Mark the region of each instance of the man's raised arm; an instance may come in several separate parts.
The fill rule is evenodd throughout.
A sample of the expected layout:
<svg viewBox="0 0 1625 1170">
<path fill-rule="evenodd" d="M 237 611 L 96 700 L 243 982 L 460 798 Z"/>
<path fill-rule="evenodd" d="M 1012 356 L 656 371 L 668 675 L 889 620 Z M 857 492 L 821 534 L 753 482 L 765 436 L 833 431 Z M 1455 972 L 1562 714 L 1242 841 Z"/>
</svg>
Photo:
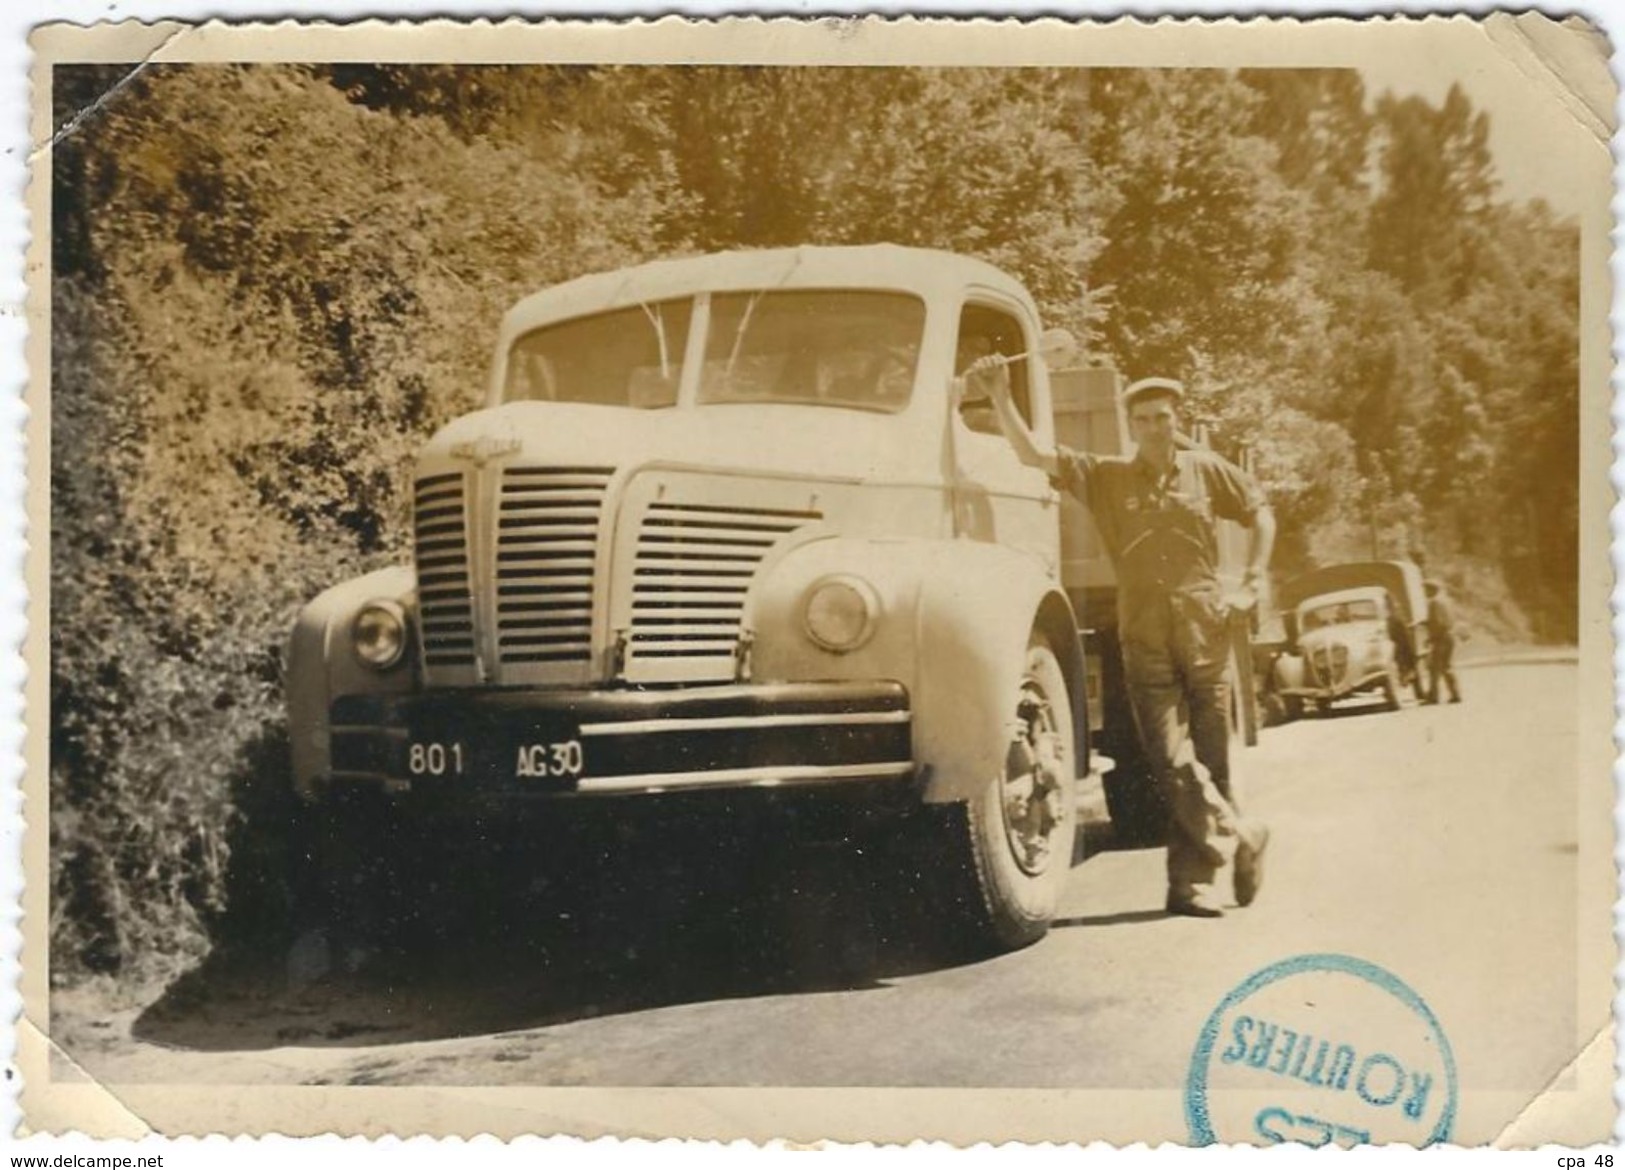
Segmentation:
<svg viewBox="0 0 1625 1170">
<path fill-rule="evenodd" d="M 969 388 L 974 381 L 979 387 L 985 387 L 994 406 L 1002 430 L 1023 463 L 1040 469 L 1053 480 L 1059 474 L 1059 463 L 1055 451 L 1042 451 L 1012 401 L 1006 360 L 996 353 L 977 360 L 967 367 L 961 380 L 964 387 Z"/>
</svg>

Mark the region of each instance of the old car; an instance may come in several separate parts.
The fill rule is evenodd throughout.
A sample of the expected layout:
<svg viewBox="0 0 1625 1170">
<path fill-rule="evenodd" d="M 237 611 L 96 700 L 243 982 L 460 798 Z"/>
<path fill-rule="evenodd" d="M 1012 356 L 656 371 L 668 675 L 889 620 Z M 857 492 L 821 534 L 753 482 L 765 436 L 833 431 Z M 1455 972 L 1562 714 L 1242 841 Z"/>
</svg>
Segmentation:
<svg viewBox="0 0 1625 1170">
<path fill-rule="evenodd" d="M 1289 581 L 1280 591 L 1289 635 L 1289 649 L 1274 659 L 1275 690 L 1292 718 L 1301 714 L 1306 704 L 1322 714 L 1341 700 L 1364 693 L 1378 693 L 1389 710 L 1399 709 L 1403 687 L 1413 688 L 1418 699 L 1425 693 L 1426 613 L 1420 568 L 1409 561 L 1349 563 L 1327 567 Z"/>
</svg>

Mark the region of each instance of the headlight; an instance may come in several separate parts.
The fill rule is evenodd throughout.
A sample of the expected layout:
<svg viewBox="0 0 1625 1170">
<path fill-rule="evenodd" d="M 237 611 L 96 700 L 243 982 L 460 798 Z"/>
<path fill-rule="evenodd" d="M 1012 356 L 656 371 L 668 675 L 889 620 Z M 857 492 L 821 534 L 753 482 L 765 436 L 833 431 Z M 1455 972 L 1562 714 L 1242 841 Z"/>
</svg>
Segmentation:
<svg viewBox="0 0 1625 1170">
<path fill-rule="evenodd" d="M 365 664 L 377 670 L 385 670 L 392 667 L 401 659 L 406 643 L 406 617 L 401 607 L 393 601 L 381 600 L 367 603 L 358 613 L 352 626 L 352 640 L 356 655 Z"/>
<path fill-rule="evenodd" d="M 804 624 L 808 637 L 822 648 L 839 653 L 852 651 L 866 643 L 873 634 L 879 610 L 878 598 L 870 584 L 858 578 L 845 575 L 825 578 L 815 583 L 807 592 L 804 610 Z"/>
</svg>

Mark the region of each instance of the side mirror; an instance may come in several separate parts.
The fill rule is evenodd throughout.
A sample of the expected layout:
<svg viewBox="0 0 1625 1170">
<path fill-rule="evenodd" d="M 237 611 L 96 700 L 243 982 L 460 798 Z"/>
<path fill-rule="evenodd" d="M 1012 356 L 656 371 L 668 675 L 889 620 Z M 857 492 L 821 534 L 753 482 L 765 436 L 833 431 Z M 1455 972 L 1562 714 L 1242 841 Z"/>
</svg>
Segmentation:
<svg viewBox="0 0 1625 1170">
<path fill-rule="evenodd" d="M 1052 328 L 1044 330 L 1039 340 L 1038 351 L 1046 366 L 1053 368 L 1074 363 L 1078 356 L 1079 346 L 1074 336 L 1065 328 Z"/>
</svg>

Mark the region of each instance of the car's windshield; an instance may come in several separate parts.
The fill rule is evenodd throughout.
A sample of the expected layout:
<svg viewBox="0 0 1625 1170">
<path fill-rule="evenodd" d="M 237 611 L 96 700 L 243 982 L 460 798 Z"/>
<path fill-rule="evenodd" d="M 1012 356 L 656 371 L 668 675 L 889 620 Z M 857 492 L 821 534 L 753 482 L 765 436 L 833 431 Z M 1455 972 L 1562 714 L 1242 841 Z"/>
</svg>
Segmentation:
<svg viewBox="0 0 1625 1170">
<path fill-rule="evenodd" d="M 503 389 L 503 401 L 551 401 L 651 408 L 668 407 L 676 404 L 692 309 L 692 300 L 683 298 L 628 308 L 542 327 L 519 336 L 509 351 Z"/>
<path fill-rule="evenodd" d="M 1353 622 L 1377 620 L 1381 616 L 1376 601 L 1371 599 L 1358 599 L 1350 601 L 1316 607 L 1305 611 L 1302 621 L 1303 630 L 1308 631 L 1329 626 Z"/>
<path fill-rule="evenodd" d="M 795 403 L 892 412 L 906 405 L 912 388 L 925 316 L 924 302 L 907 294 L 861 290 L 795 290 L 717 294 L 712 298 L 710 324 L 699 388 L 699 403 Z"/>
</svg>

